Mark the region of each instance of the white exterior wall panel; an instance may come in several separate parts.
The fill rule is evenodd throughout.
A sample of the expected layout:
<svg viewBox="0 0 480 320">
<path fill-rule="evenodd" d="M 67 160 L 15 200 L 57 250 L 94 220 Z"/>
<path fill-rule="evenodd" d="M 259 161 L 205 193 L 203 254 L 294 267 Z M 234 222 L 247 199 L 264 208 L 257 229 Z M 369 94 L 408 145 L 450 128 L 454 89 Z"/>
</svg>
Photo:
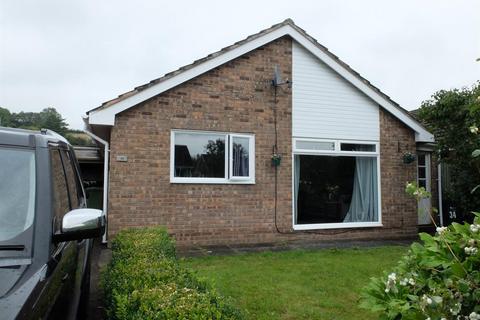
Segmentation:
<svg viewBox="0 0 480 320">
<path fill-rule="evenodd" d="M 292 50 L 293 68 L 292 80 L 293 84 L 293 136 L 315 138 L 367 140 L 378 141 L 380 136 L 379 121 L 379 106 L 311 53 L 294 41 Z"/>
</svg>

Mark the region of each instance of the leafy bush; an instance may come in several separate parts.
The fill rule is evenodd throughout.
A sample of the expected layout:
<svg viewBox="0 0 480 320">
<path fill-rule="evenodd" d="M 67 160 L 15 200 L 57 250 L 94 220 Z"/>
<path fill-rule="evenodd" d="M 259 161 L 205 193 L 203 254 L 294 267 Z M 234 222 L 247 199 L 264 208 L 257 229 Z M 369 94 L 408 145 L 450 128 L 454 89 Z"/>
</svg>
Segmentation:
<svg viewBox="0 0 480 320">
<path fill-rule="evenodd" d="M 436 146 L 441 161 L 449 171 L 449 179 L 444 189 L 444 200 L 451 202 L 456 206 L 457 222 L 465 220 L 471 222 L 472 218 L 470 212 L 480 207 L 480 197 L 469 192 L 479 183 L 480 175 L 476 161 L 472 160 L 471 154 L 472 150 L 480 148 L 480 141 L 477 135 L 478 131 L 467 130 L 480 124 L 480 81 L 468 88 L 447 90 L 442 90 L 435 93 L 430 100 L 424 101 L 417 113 L 419 118 L 435 136 Z"/>
<path fill-rule="evenodd" d="M 385 273 L 383 277 L 373 279 L 363 292 L 361 300 L 361 306 L 372 311 L 381 311 L 381 319 L 475 319 L 480 319 L 480 214 L 475 213 L 474 224 L 462 224 L 454 223 L 448 227 L 438 227 L 435 237 L 425 233 L 419 235 L 424 244 L 414 243 L 407 254 L 390 274 Z"/>
<path fill-rule="evenodd" d="M 102 283 L 104 290 L 108 318 L 121 320 L 128 319 L 242 319 L 241 313 L 227 303 L 207 283 L 198 279 L 193 273 L 179 265 L 176 259 L 174 243 L 163 228 L 148 228 L 122 231 L 116 237 L 112 244 L 112 260 L 102 276 Z"/>
</svg>

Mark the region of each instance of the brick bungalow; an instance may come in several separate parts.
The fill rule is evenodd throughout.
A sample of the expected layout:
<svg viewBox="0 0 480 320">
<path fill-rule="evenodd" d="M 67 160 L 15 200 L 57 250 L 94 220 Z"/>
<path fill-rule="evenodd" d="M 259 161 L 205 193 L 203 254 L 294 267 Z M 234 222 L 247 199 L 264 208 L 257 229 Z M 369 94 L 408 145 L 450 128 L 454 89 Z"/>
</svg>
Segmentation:
<svg viewBox="0 0 480 320">
<path fill-rule="evenodd" d="M 184 67 L 126 93 L 89 111 L 86 119 L 87 129 L 100 138 L 107 147 L 106 180 L 109 184 L 105 196 L 108 201 L 108 236 L 114 236 L 121 228 L 160 225 L 165 225 L 181 246 L 254 244 L 284 241 L 317 241 L 355 239 L 397 239 L 415 237 L 419 225 L 430 221 L 418 214 L 416 202 L 404 194 L 406 181 L 416 181 L 436 194 L 436 168 L 431 165 L 431 153 L 434 137 L 407 112 L 288 19 L 282 22 Z M 281 157 L 279 165 L 273 165 L 274 154 Z M 433 204 L 428 200 L 419 205 L 428 208 Z M 409 164 L 408 152 L 416 156 Z"/>
</svg>

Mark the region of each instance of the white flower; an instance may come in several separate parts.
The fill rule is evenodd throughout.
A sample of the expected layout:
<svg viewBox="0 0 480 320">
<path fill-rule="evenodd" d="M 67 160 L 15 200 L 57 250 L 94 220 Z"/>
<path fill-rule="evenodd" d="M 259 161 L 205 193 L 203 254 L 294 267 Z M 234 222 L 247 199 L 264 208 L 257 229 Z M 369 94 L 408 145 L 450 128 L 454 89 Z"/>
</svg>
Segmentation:
<svg viewBox="0 0 480 320">
<path fill-rule="evenodd" d="M 480 314 L 475 313 L 477 312 L 473 312 L 469 315 L 469 319 L 472 320 L 480 320 Z"/>
<path fill-rule="evenodd" d="M 437 227 L 436 230 L 436 232 L 440 235 L 444 233 L 448 228 L 446 227 Z"/>
<path fill-rule="evenodd" d="M 456 303 L 454 306 L 454 310 L 453 308 L 449 308 L 451 309 L 449 310 L 452 315 L 458 315 L 459 311 L 460 312 L 462 305 L 460 303 Z"/>
<path fill-rule="evenodd" d="M 470 224 L 470 229 L 472 233 L 477 233 L 479 231 L 480 227 L 480 225 L 476 224 L 472 224 L 471 226 Z"/>
<path fill-rule="evenodd" d="M 432 297 L 435 302 L 435 303 L 440 304 L 443 302 L 443 298 L 439 296 L 436 296 Z"/>
<path fill-rule="evenodd" d="M 467 255 L 476 255 L 478 251 L 478 249 L 477 248 L 472 246 L 473 247 L 465 247 L 464 250 Z"/>
<path fill-rule="evenodd" d="M 444 317 L 443 317 L 439 320 L 448 320 Z"/>
<path fill-rule="evenodd" d="M 432 304 L 433 302 L 433 300 L 431 298 L 424 294 L 422 297 L 423 304 L 424 303 L 428 305 Z"/>
<path fill-rule="evenodd" d="M 387 294 L 391 290 L 393 289 L 394 292 L 397 292 L 397 289 L 395 288 L 396 280 L 396 274 L 394 273 L 392 273 L 388 275 L 386 283 L 385 282 L 386 287 L 385 291 Z"/>
<path fill-rule="evenodd" d="M 475 125 L 471 125 L 473 126 L 469 126 L 471 127 L 469 128 L 471 133 L 477 134 L 479 130 L 479 128 Z"/>
<path fill-rule="evenodd" d="M 400 280 L 399 284 L 403 286 L 407 286 L 408 284 L 413 286 L 414 284 L 415 286 L 415 280 L 412 278 L 402 278 L 404 279 Z"/>
</svg>

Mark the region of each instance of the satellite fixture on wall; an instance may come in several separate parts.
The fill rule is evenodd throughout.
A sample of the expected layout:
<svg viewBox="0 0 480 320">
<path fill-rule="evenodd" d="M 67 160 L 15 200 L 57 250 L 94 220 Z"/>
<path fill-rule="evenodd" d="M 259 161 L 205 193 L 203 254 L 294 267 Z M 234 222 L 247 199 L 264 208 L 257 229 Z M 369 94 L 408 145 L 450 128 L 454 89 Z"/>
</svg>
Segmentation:
<svg viewBox="0 0 480 320">
<path fill-rule="evenodd" d="M 274 87 L 278 87 L 278 86 L 287 84 L 290 89 L 291 86 L 291 81 L 288 80 L 288 79 L 284 81 L 282 80 L 281 75 L 280 69 L 278 65 L 275 65 L 274 70 L 274 74 L 272 82 L 272 84 Z"/>
</svg>

